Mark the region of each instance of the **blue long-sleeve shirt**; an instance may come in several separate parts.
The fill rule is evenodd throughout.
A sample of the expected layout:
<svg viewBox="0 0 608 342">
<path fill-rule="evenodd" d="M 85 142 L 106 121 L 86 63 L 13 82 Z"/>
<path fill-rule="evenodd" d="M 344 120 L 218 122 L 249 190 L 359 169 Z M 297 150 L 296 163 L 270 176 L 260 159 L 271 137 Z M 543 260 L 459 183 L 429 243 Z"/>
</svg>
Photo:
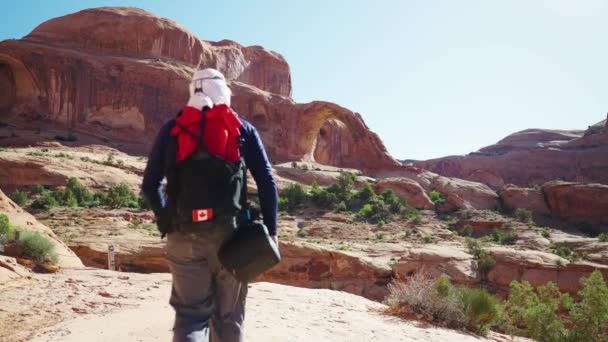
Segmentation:
<svg viewBox="0 0 608 342">
<path fill-rule="evenodd" d="M 264 223 L 267 227 L 270 235 L 276 235 L 277 227 L 277 207 L 278 197 L 276 184 L 272 174 L 272 169 L 260 137 L 254 126 L 242 118 L 239 118 L 243 124 L 240 129 L 241 136 L 244 140 L 240 150 L 248 169 L 251 173 L 257 185 L 260 202 Z M 175 120 L 170 120 L 162 126 L 154 142 L 143 177 L 142 192 L 152 210 L 157 212 L 165 206 L 165 199 L 161 192 L 161 182 L 165 176 L 166 158 L 165 150 L 170 138 L 170 131 L 175 125 Z"/>
</svg>

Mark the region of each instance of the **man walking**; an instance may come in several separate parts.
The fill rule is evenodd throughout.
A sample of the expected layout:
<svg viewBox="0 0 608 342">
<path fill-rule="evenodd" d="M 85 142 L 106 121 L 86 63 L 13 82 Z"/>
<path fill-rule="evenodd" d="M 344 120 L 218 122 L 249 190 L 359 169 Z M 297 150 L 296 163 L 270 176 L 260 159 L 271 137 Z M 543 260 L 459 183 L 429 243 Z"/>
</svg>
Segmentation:
<svg viewBox="0 0 608 342">
<path fill-rule="evenodd" d="M 161 128 L 153 146 L 144 175 L 142 190 L 145 197 L 157 218 L 157 223 L 162 234 L 167 236 L 167 257 L 173 281 L 170 303 L 176 311 L 173 341 L 205 341 L 222 342 L 243 341 L 243 324 L 247 284 L 239 281 L 223 268 L 218 260 L 217 253 L 223 242 L 231 237 L 242 217 L 243 201 L 241 189 L 246 187 L 244 173 L 249 169 L 257 184 L 264 222 L 276 242 L 277 200 L 277 191 L 270 164 L 258 133 L 252 125 L 235 114 L 230 107 L 231 92 L 227 85 L 224 77 L 219 71 L 208 68 L 195 72 L 190 85 L 190 99 L 177 118 L 169 121 Z M 166 196 L 161 193 L 161 182 L 166 176 L 167 182 Z"/>
</svg>

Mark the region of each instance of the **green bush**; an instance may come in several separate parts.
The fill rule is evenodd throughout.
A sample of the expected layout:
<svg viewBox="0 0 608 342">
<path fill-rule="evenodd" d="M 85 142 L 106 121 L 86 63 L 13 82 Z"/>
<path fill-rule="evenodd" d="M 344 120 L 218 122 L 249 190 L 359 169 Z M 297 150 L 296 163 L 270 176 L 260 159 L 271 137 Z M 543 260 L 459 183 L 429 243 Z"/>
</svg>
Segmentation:
<svg viewBox="0 0 608 342">
<path fill-rule="evenodd" d="M 552 244 L 548 246 L 552 251 L 553 253 L 558 255 L 559 256 L 572 262 L 576 261 L 580 259 L 580 255 L 574 250 L 568 246 L 557 246 L 554 244 Z"/>
<path fill-rule="evenodd" d="M 550 228 L 546 227 L 544 227 L 541 232 L 541 236 L 543 236 L 545 238 L 549 239 L 551 235 L 551 231 Z"/>
<path fill-rule="evenodd" d="M 464 312 L 467 318 L 467 328 L 481 335 L 486 335 L 489 328 L 500 318 L 500 310 L 496 299 L 485 290 L 479 289 L 470 289 L 465 287 L 459 288 L 460 299 Z"/>
<path fill-rule="evenodd" d="M 376 200 L 371 203 L 366 204 L 361 208 L 357 214 L 357 218 L 360 220 L 367 221 L 371 223 L 378 223 L 382 221 L 386 222 L 390 221 L 391 213 L 388 205 L 381 200 Z"/>
<path fill-rule="evenodd" d="M 286 212 L 290 210 L 289 202 L 288 199 L 285 198 L 280 196 L 278 199 L 278 210 L 280 211 L 284 211 Z"/>
<path fill-rule="evenodd" d="M 554 283 L 550 282 L 543 286 L 539 286 L 536 290 L 526 281 L 521 282 L 513 281 L 510 286 L 511 289 L 509 299 L 504 303 L 504 308 L 506 315 L 505 329 L 512 334 L 529 337 L 542 342 L 547 341 L 564 341 L 567 335 L 563 320 L 560 313 L 564 311 L 571 306 L 571 298 L 566 294 L 562 294 Z"/>
<path fill-rule="evenodd" d="M 10 195 L 11 200 L 21 207 L 25 206 L 28 199 L 28 196 L 26 192 L 17 190 Z"/>
<path fill-rule="evenodd" d="M 477 269 L 482 279 L 486 279 L 489 272 L 494 268 L 496 263 L 492 256 L 485 250 L 481 246 L 478 240 L 473 238 L 467 237 L 465 240 L 465 244 L 470 254 L 472 254 L 477 264 Z"/>
<path fill-rule="evenodd" d="M 466 237 L 472 237 L 473 235 L 473 229 L 471 225 L 470 224 L 466 224 L 460 231 L 460 235 Z"/>
<path fill-rule="evenodd" d="M 36 195 L 40 195 L 48 190 L 43 186 L 39 184 L 35 184 L 37 185 L 34 185 L 31 191 L 32 194 Z"/>
<path fill-rule="evenodd" d="M 9 220 L 6 214 L 0 214 L 0 236 L 7 236 L 11 230 Z"/>
<path fill-rule="evenodd" d="M 129 186 L 125 182 L 120 184 L 109 188 L 107 192 L 107 199 L 105 204 L 110 208 L 114 209 L 121 208 L 138 208 L 138 196 L 130 190 Z"/>
<path fill-rule="evenodd" d="M 477 262 L 477 267 L 478 271 L 483 279 L 487 279 L 487 277 L 490 271 L 495 267 L 496 263 L 492 256 L 487 252 L 483 250 L 482 250 L 478 257 L 476 258 Z"/>
<path fill-rule="evenodd" d="M 429 195 L 430 198 L 433 203 L 437 205 L 445 202 L 445 200 L 437 190 L 432 190 Z"/>
<path fill-rule="evenodd" d="M 522 208 L 517 208 L 514 214 L 516 219 L 520 221 L 525 223 L 531 221 L 532 217 L 532 211 Z"/>
<path fill-rule="evenodd" d="M 326 190 L 336 195 L 339 202 L 343 201 L 348 204 L 351 200 L 354 183 L 356 179 L 356 174 L 347 172 L 341 172 L 336 182 L 331 185 Z"/>
<path fill-rule="evenodd" d="M 77 179 L 72 177 L 68 179 L 68 181 L 66 185 L 66 189 L 72 193 L 77 205 L 82 206 L 87 206 L 93 199 L 93 195 L 86 186 L 80 183 Z"/>
<path fill-rule="evenodd" d="M 597 236 L 597 237 L 600 243 L 601 242 L 608 242 L 608 234 L 606 233 L 602 233 Z"/>
<path fill-rule="evenodd" d="M 407 283 L 395 282 L 388 285 L 389 293 L 385 302 L 388 306 L 387 312 L 395 315 L 408 317 L 413 313 L 426 320 L 444 325 L 451 328 L 466 328 L 480 334 L 485 334 L 489 327 L 493 326 L 499 318 L 501 311 L 496 299 L 484 290 L 477 289 L 459 288 L 454 287 L 446 276 L 433 280 L 426 276 L 421 271 L 408 278 Z"/>
<path fill-rule="evenodd" d="M 494 231 L 492 234 L 492 241 L 499 244 L 504 245 L 514 245 L 518 239 L 517 235 L 513 232 L 504 233 L 500 231 Z"/>
<path fill-rule="evenodd" d="M 335 194 L 330 192 L 325 188 L 320 188 L 315 182 L 312 186 L 310 193 L 310 198 L 313 203 L 320 208 L 324 208 L 331 209 L 338 204 L 338 200 Z"/>
<path fill-rule="evenodd" d="M 305 203 L 308 199 L 308 195 L 306 191 L 302 185 L 297 183 L 290 184 L 281 191 L 280 195 L 287 200 L 287 205 L 290 210 L 295 208 L 300 205 Z"/>
<path fill-rule="evenodd" d="M 54 264 L 58 261 L 58 256 L 54 250 L 54 246 L 50 239 L 38 233 L 23 232 L 20 237 L 18 243 L 23 252 L 23 256 L 39 263 L 49 263 Z"/>
<path fill-rule="evenodd" d="M 581 278 L 580 282 L 585 287 L 577 293 L 581 297 L 581 301 L 571 306 L 570 315 L 572 319 L 572 325 L 571 340 L 576 341 L 605 341 L 608 337 L 608 289 L 604 278 L 602 274 L 599 270 L 595 270 L 590 276 Z"/>
<path fill-rule="evenodd" d="M 357 210 L 366 204 L 374 202 L 376 199 L 376 195 L 372 188 L 370 184 L 366 182 L 361 189 L 358 190 L 352 197 L 350 205 L 351 209 Z"/>
<path fill-rule="evenodd" d="M 57 202 L 52 193 L 50 192 L 45 192 L 32 202 L 30 205 L 32 208 L 37 209 L 47 210 L 57 206 Z"/>
</svg>

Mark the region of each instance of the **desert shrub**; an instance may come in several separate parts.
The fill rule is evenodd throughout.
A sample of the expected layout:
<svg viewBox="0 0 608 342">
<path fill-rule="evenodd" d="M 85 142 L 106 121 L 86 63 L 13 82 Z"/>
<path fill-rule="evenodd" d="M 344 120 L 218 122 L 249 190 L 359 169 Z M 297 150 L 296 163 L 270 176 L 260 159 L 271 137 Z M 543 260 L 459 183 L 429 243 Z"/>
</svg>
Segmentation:
<svg viewBox="0 0 608 342">
<path fill-rule="evenodd" d="M 550 228 L 546 227 L 544 227 L 541 232 L 541 236 L 543 236 L 543 237 L 548 239 L 549 237 L 550 239 L 551 232 Z"/>
<path fill-rule="evenodd" d="M 50 239 L 38 233 L 23 232 L 20 237 L 18 243 L 23 252 L 23 256 L 39 263 L 51 263 L 53 264 L 57 262 L 58 257 L 54 249 L 54 246 Z"/>
<path fill-rule="evenodd" d="M 597 237 L 600 243 L 601 242 L 608 242 L 608 234 L 606 233 L 602 233 L 597 236 Z"/>
<path fill-rule="evenodd" d="M 434 204 L 440 204 L 445 202 L 445 200 L 437 190 L 432 190 L 429 195 L 429 196 L 431 200 Z"/>
<path fill-rule="evenodd" d="M 376 195 L 372 188 L 370 184 L 366 182 L 359 190 L 355 192 L 351 199 L 350 204 L 351 209 L 357 210 L 361 208 L 363 205 L 374 202 L 376 199 Z"/>
<path fill-rule="evenodd" d="M 558 255 L 559 256 L 572 262 L 580 259 L 580 255 L 574 250 L 568 246 L 557 246 L 554 244 L 550 244 L 549 247 L 552 251 L 553 253 Z"/>
<path fill-rule="evenodd" d="M 36 195 L 40 195 L 48 190 L 43 186 L 39 184 L 35 184 L 37 185 L 34 185 L 31 191 L 32 194 Z"/>
<path fill-rule="evenodd" d="M 465 328 L 483 334 L 499 319 L 500 309 L 496 300 L 484 290 L 461 288 L 454 287 L 446 276 L 432 280 L 420 271 L 409 278 L 407 283 L 393 282 L 388 286 L 389 292 L 385 302 L 389 307 L 386 312 L 399 316 L 407 317 L 414 313 L 425 320 L 437 323 L 453 328 Z"/>
<path fill-rule="evenodd" d="M 460 301 L 464 312 L 466 316 L 467 326 L 468 329 L 481 335 L 485 335 L 489 329 L 500 317 L 500 309 L 497 300 L 485 290 L 481 289 L 470 289 L 462 286 L 459 290 Z"/>
<path fill-rule="evenodd" d="M 12 200 L 18 205 L 21 207 L 25 206 L 26 203 L 28 199 L 28 196 L 26 192 L 17 190 L 10 195 L 11 200 Z"/>
<path fill-rule="evenodd" d="M 478 240 L 468 237 L 465 240 L 465 244 L 470 254 L 472 254 L 475 260 L 477 265 L 477 269 L 482 279 L 486 279 L 489 272 L 494 268 L 496 263 L 492 256 L 485 250 L 481 246 Z"/>
<path fill-rule="evenodd" d="M 492 234 L 492 241 L 499 244 L 504 245 L 514 245 L 518 238 L 516 234 L 513 232 L 504 233 L 500 231 L 494 231 Z"/>
<path fill-rule="evenodd" d="M 371 204 L 366 204 L 360 209 L 356 216 L 358 217 L 356 218 L 363 220 L 369 217 L 371 217 L 373 209 L 372 208 Z"/>
<path fill-rule="evenodd" d="M 567 334 L 560 312 L 566 310 L 571 304 L 571 298 L 566 294 L 562 294 L 554 283 L 550 282 L 543 286 L 539 286 L 536 290 L 526 281 L 521 282 L 513 281 L 510 286 L 511 291 L 508 299 L 504 305 L 506 320 L 505 328 L 509 333 L 529 337 L 542 342 L 547 341 L 562 341 L 566 338 Z"/>
<path fill-rule="evenodd" d="M 313 203 L 317 206 L 321 208 L 325 208 L 329 209 L 333 208 L 338 204 L 338 200 L 335 194 L 330 192 L 325 188 L 320 188 L 315 182 L 312 186 L 310 193 L 310 198 Z"/>
<path fill-rule="evenodd" d="M 298 169 L 299 167 L 298 163 L 296 161 L 292 161 L 291 163 L 291 167 L 295 169 Z"/>
<path fill-rule="evenodd" d="M 423 319 L 431 322 L 440 323 L 451 328 L 460 328 L 466 326 L 466 317 L 460 305 L 456 291 L 446 278 L 440 278 L 436 281 L 427 276 L 420 271 L 408 279 L 407 283 L 399 282 L 394 282 L 388 285 L 389 293 L 385 301 L 388 306 L 387 312 L 391 314 L 407 318 L 412 314 L 420 315 Z"/>
<path fill-rule="evenodd" d="M 496 263 L 492 256 L 487 252 L 483 249 L 477 258 L 476 257 L 477 263 L 477 267 L 478 271 L 483 279 L 487 279 L 487 277 L 490 271 L 495 267 Z"/>
<path fill-rule="evenodd" d="M 473 229 L 471 225 L 467 224 L 460 230 L 460 235 L 466 237 L 472 237 L 473 235 Z"/>
<path fill-rule="evenodd" d="M 138 208 L 138 196 L 132 192 L 126 183 L 122 183 L 120 184 L 109 188 L 107 192 L 107 201 L 105 204 L 109 207 L 113 209 L 122 208 Z"/>
<path fill-rule="evenodd" d="M 279 197 L 278 200 L 278 210 L 281 211 L 285 211 L 285 212 L 289 211 L 290 207 L 289 206 L 289 200 L 283 197 Z"/>
<path fill-rule="evenodd" d="M 349 210 L 345 202 L 343 201 L 342 201 L 338 203 L 335 208 L 337 212 L 348 212 Z"/>
<path fill-rule="evenodd" d="M 356 179 L 356 174 L 347 172 L 341 172 L 336 182 L 329 186 L 326 190 L 336 195 L 338 201 L 343 201 L 346 203 L 350 203 L 352 195 L 353 186 Z"/>
<path fill-rule="evenodd" d="M 402 202 L 402 201 L 395 193 L 392 189 L 388 189 L 380 194 L 380 198 L 389 206 L 390 213 L 399 214 L 405 210 L 411 211 L 411 209 L 415 209 L 410 207 L 406 204 Z"/>
<path fill-rule="evenodd" d="M 584 287 L 578 294 L 582 300 L 571 307 L 570 314 L 573 323 L 572 325 L 571 340 L 576 341 L 605 341 L 608 337 L 608 288 L 602 274 L 599 270 L 595 270 L 590 276 L 581 278 L 580 282 Z"/>
<path fill-rule="evenodd" d="M 50 192 L 45 192 L 32 202 L 30 205 L 32 208 L 37 209 L 47 210 L 57 206 L 57 202 L 52 193 Z"/>
<path fill-rule="evenodd" d="M 7 236 L 11 230 L 9 221 L 8 216 L 4 214 L 0 214 L 0 236 Z"/>
<path fill-rule="evenodd" d="M 69 178 L 66 187 L 66 189 L 72 193 L 77 205 L 84 206 L 88 205 L 92 201 L 93 197 L 92 193 L 91 193 L 87 187 L 79 182 L 77 178 L 71 177 L 73 178 Z"/>
<path fill-rule="evenodd" d="M 287 200 L 288 209 L 292 209 L 306 202 L 308 198 L 308 194 L 302 185 L 298 183 L 290 184 L 282 190 L 280 195 Z"/>
<path fill-rule="evenodd" d="M 59 206 L 63 206 L 74 207 L 78 206 L 78 202 L 74 194 L 71 190 L 66 188 L 67 189 L 59 189 L 55 190 L 52 194 L 56 201 Z"/>
<path fill-rule="evenodd" d="M 375 200 L 371 203 L 367 203 L 361 208 L 357 214 L 357 218 L 360 220 L 367 221 L 373 223 L 378 223 L 382 221 L 387 222 L 391 219 L 391 213 L 388 205 L 381 200 Z"/>
<path fill-rule="evenodd" d="M 517 208 L 514 214 L 515 218 L 521 222 L 529 222 L 532 218 L 532 211 L 522 208 Z"/>
</svg>

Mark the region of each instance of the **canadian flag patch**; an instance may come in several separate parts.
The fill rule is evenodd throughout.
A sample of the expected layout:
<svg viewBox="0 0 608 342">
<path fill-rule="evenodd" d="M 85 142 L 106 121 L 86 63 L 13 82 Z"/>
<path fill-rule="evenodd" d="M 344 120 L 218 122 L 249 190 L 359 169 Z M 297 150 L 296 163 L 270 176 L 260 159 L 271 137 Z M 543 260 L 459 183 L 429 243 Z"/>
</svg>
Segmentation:
<svg viewBox="0 0 608 342">
<path fill-rule="evenodd" d="M 196 209 L 192 211 L 192 218 L 193 222 L 203 222 L 211 220 L 213 217 L 213 213 L 212 209 Z"/>
</svg>

